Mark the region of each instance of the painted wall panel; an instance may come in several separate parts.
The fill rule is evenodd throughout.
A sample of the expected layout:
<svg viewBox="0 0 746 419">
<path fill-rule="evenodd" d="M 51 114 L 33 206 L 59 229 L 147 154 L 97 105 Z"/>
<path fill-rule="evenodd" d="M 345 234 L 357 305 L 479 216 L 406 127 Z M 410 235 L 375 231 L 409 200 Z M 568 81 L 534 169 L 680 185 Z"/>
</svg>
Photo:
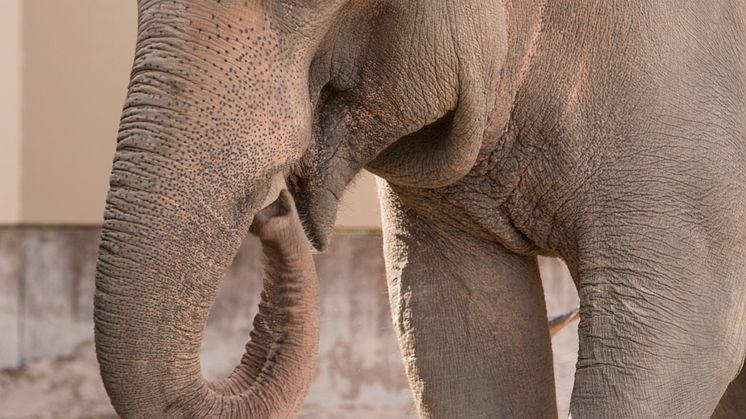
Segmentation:
<svg viewBox="0 0 746 419">
<path fill-rule="evenodd" d="M 22 10 L 23 58 L 23 112 L 22 117 L 24 134 L 22 147 L 21 222 L 28 224 L 72 224 L 95 225 L 101 221 L 119 119 L 128 81 L 135 44 L 137 18 L 135 1 L 105 0 L 24 0 Z M 346 195 L 339 216 L 338 226 L 347 229 L 374 229 L 380 226 L 375 183 L 371 175 L 364 173 Z M 10 223 L 9 219 L 0 219 L 0 223 Z"/>
<path fill-rule="evenodd" d="M 0 224 L 12 224 L 18 222 L 20 218 L 20 177 L 21 171 L 20 160 L 21 138 L 21 65 L 22 56 L 21 41 L 21 0 L 2 0 L 0 4 L 0 51 L 3 55 L 0 65 Z"/>
<path fill-rule="evenodd" d="M 119 117 L 125 94 L 133 55 L 136 30 L 136 2 L 111 0 L 23 0 L 23 120 L 24 138 L 22 150 L 22 219 L 23 223 L 76 224 L 98 223 L 102 214 Z"/>
</svg>

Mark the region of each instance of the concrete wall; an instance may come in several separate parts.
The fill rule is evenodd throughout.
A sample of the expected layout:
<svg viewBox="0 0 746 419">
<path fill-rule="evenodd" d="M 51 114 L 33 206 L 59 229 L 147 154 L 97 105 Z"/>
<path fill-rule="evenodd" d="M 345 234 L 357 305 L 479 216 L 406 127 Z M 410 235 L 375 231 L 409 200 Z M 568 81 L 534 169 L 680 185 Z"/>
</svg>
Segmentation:
<svg viewBox="0 0 746 419">
<path fill-rule="evenodd" d="M 3 0 L 0 4 L 0 49 L 4 53 L 0 71 L 0 124 L 3 128 L 0 146 L 0 224 L 99 225 L 102 216 L 119 117 L 127 86 L 135 46 L 137 19 L 135 1 L 104 0 Z M 338 227 L 350 229 L 379 228 L 378 207 L 372 175 L 364 175 L 346 195 L 338 221 Z"/>
<path fill-rule="evenodd" d="M 20 340 L 22 321 L 22 315 L 20 309 L 22 300 L 20 282 L 20 238 L 16 229 L 0 229 L 0 334 L 2 338 L 0 342 L 0 369 L 9 367 L 13 368 L 21 365 L 22 359 Z"/>
</svg>

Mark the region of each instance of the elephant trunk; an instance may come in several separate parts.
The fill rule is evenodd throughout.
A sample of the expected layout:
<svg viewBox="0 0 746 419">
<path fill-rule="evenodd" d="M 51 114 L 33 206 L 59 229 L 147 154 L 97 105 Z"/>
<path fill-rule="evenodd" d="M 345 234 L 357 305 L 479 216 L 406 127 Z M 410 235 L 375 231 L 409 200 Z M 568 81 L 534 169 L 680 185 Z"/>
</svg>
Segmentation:
<svg viewBox="0 0 746 419">
<path fill-rule="evenodd" d="M 319 297 L 317 280 L 310 247 L 302 227 L 290 194 L 284 189 L 278 200 L 257 215 L 251 228 L 252 233 L 260 237 L 267 262 L 264 286 L 250 341 L 241 362 L 229 378 L 209 386 L 218 394 L 246 398 L 246 406 L 252 407 L 245 416 L 255 418 L 294 417 L 301 405 L 310 385 L 318 352 L 319 330 Z M 283 406 L 284 411 L 267 410 L 267 401 L 278 401 L 277 405 Z"/>
<path fill-rule="evenodd" d="M 170 417 L 175 418 L 207 417 L 274 418 L 295 417 L 312 379 L 318 350 L 319 308 L 317 282 L 309 244 L 304 234 L 290 195 L 284 190 L 278 200 L 257 214 L 251 227 L 251 232 L 260 237 L 267 261 L 264 284 L 259 311 L 254 320 L 254 329 L 241 361 L 229 378 L 211 384 L 201 376 L 199 359 L 202 331 L 210 306 L 204 304 L 203 290 L 193 288 L 194 283 L 181 278 L 180 296 L 164 296 L 160 286 L 150 283 L 147 289 L 126 284 L 139 278 L 121 275 L 121 269 L 132 261 L 110 253 L 118 245 L 111 241 L 112 229 L 104 233 L 97 280 L 95 317 L 97 352 L 105 385 L 116 411 L 124 418 Z M 157 282 L 167 282 L 166 278 L 157 278 Z"/>
<path fill-rule="evenodd" d="M 257 7 L 246 7 L 243 2 L 197 2 L 177 0 L 140 0 L 138 42 L 131 80 L 121 120 L 104 219 L 96 273 L 95 316 L 96 348 L 105 387 L 117 412 L 124 418 L 213 417 L 280 418 L 293 415 L 306 391 L 313 370 L 318 328 L 316 285 L 308 246 L 289 195 L 260 212 L 274 175 L 286 174 L 306 149 L 310 140 L 310 102 L 308 96 L 307 69 L 282 47 L 267 16 Z M 262 239 L 269 263 L 262 303 L 245 357 L 230 378 L 218 383 L 208 383 L 201 377 L 200 356 L 203 331 L 220 282 L 255 218 L 254 230 Z"/>
</svg>

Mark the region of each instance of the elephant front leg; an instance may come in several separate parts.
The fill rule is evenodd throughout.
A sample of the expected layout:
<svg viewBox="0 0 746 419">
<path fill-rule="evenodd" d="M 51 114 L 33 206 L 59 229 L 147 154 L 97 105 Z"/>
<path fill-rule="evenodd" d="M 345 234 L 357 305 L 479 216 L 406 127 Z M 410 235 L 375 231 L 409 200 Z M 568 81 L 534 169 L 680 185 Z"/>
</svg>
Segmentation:
<svg viewBox="0 0 746 419">
<path fill-rule="evenodd" d="M 392 312 L 407 373 L 421 418 L 553 418 L 557 417 L 551 349 L 545 307 L 536 259 L 512 254 L 496 243 L 484 240 L 425 221 L 402 204 L 388 187 L 381 185 L 385 228 L 385 250 Z"/>
<path fill-rule="evenodd" d="M 726 232 L 705 231 L 702 226 L 671 223 L 682 218 L 639 213 L 634 220 L 621 217 L 607 219 L 603 229 L 585 229 L 579 244 L 578 260 L 568 263 L 578 284 L 581 301 L 581 322 L 579 326 L 579 355 L 571 407 L 572 419 L 600 418 L 710 418 L 729 383 L 736 375 L 744 359 L 744 320 L 746 316 L 743 258 Z"/>
</svg>

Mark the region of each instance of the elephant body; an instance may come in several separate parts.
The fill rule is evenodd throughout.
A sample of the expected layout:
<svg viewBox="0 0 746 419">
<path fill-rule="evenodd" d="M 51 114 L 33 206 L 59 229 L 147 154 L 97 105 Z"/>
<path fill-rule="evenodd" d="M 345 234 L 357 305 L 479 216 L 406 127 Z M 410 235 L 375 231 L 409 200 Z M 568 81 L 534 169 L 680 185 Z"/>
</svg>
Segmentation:
<svg viewBox="0 0 746 419">
<path fill-rule="evenodd" d="M 556 418 L 550 342 L 536 255 L 559 256 L 567 262 L 580 295 L 579 356 L 571 406 L 572 418 L 738 417 L 746 378 L 738 375 L 746 355 L 746 4 L 742 0 L 631 2 L 518 1 L 266 0 L 140 0 L 140 28 L 133 76 L 121 126 L 108 200 L 97 282 L 97 327 L 102 339 L 99 359 L 107 359 L 106 336 L 139 330 L 141 323 L 121 320 L 129 300 L 142 301 L 158 326 L 175 328 L 167 338 L 148 332 L 135 342 L 121 337 L 116 346 L 142 365 L 156 364 L 158 356 L 195 348 L 218 282 L 266 195 L 271 176 L 283 175 L 294 198 L 310 243 L 319 251 L 327 246 L 339 199 L 356 174 L 364 168 L 378 175 L 383 214 L 384 248 L 393 320 L 421 418 Z M 103 374 L 120 413 L 126 416 L 129 397 L 144 405 L 167 406 L 179 391 L 163 391 L 162 400 L 118 390 L 116 376 L 147 383 L 169 382 L 143 368 L 127 373 L 120 360 Z M 259 399 L 285 413 L 303 389 L 287 384 L 287 393 Z M 164 348 L 155 355 L 144 349 L 144 339 Z M 168 384 L 200 382 L 196 372 Z"/>
</svg>

